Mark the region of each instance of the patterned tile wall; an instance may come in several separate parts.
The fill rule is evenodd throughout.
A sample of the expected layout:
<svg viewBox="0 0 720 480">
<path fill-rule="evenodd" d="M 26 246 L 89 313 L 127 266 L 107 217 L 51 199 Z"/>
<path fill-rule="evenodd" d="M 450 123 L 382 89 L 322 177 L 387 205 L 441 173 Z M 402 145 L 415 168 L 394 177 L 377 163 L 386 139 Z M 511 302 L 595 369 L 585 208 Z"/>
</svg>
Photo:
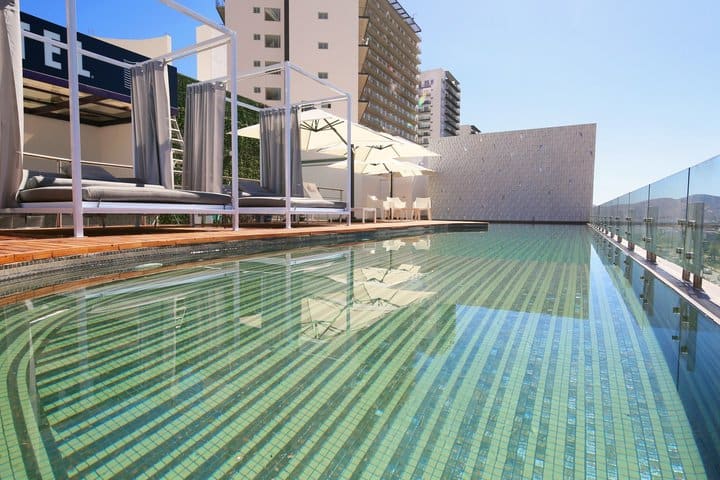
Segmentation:
<svg viewBox="0 0 720 480">
<path fill-rule="evenodd" d="M 428 191 L 433 203 L 433 217 L 437 219 L 548 222 L 588 222 L 592 203 L 596 129 L 596 124 L 585 124 L 527 130 L 480 134 L 432 139 L 428 147 L 443 156 L 428 163 L 438 172 L 429 178 Z"/>
</svg>

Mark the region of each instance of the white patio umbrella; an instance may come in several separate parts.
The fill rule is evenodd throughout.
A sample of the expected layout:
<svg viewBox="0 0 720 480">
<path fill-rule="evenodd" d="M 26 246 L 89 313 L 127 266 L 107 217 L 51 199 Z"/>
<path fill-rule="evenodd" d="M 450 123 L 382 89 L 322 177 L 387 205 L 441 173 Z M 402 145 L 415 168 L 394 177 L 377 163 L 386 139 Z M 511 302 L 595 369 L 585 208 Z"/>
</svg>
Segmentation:
<svg viewBox="0 0 720 480">
<path fill-rule="evenodd" d="M 394 158 L 387 158 L 383 159 L 377 158 L 373 160 L 358 160 L 357 157 L 354 163 L 354 172 L 367 175 L 375 175 L 390 174 L 390 196 L 393 197 L 393 175 L 397 174 L 403 177 L 408 177 L 417 176 L 434 173 L 432 169 L 427 168 L 408 161 L 404 161 Z M 328 165 L 332 168 L 336 168 L 343 169 L 347 168 L 347 162 L 344 160 Z"/>
<path fill-rule="evenodd" d="M 439 157 L 440 155 L 420 145 L 398 136 L 382 133 L 377 133 L 386 139 L 383 141 L 379 141 L 375 143 L 369 142 L 362 143 L 353 141 L 353 150 L 356 161 L 368 161 L 366 162 L 380 161 L 388 159 L 401 159 L 435 157 Z M 346 155 L 342 144 L 336 144 L 328 147 L 321 148 L 319 152 L 329 154 Z"/>
<path fill-rule="evenodd" d="M 301 150 L 309 151 L 310 150 L 329 155 L 346 156 L 347 152 L 347 120 L 321 109 L 313 109 L 300 112 L 299 121 Z M 380 133 L 356 123 L 351 123 L 351 140 L 354 145 L 386 145 L 394 141 Z M 259 139 L 260 135 L 259 123 L 238 130 L 238 135 L 249 138 Z"/>
<path fill-rule="evenodd" d="M 404 177 L 416 176 L 434 173 L 433 170 L 403 159 L 433 157 L 439 157 L 440 155 L 420 145 L 398 136 L 382 133 L 387 140 L 383 142 L 374 143 L 356 144 L 353 140 L 354 168 L 355 173 L 373 175 L 390 174 L 390 196 L 393 197 L 393 175 L 397 174 Z M 345 155 L 342 151 L 342 145 L 334 145 L 318 150 L 322 153 Z M 347 168 L 346 162 L 342 161 L 331 164 L 331 168 Z"/>
<path fill-rule="evenodd" d="M 347 158 L 347 120 L 321 109 L 312 109 L 299 112 L 299 121 L 301 157 L 306 160 L 312 156 L 329 156 L 335 158 Z M 353 145 L 386 145 L 393 142 L 388 137 L 367 127 L 362 126 L 353 122 L 350 127 L 351 141 Z M 238 130 L 237 134 L 244 137 L 260 139 L 259 123 Z M 354 186 L 351 178 L 349 197 L 352 207 Z M 348 162 L 344 159 L 343 164 Z"/>
</svg>

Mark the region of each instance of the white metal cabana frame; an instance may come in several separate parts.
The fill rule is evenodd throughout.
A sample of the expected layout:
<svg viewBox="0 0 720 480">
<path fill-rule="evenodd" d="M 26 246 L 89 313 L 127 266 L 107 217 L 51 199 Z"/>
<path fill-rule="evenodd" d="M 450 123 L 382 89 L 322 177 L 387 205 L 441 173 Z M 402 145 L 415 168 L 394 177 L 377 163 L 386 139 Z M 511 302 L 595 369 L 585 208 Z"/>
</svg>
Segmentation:
<svg viewBox="0 0 720 480">
<path fill-rule="evenodd" d="M 232 182 L 231 205 L 213 205 L 170 203 L 91 201 L 82 201 L 82 183 L 79 100 L 78 54 L 86 55 L 125 68 L 130 68 L 137 65 L 119 61 L 79 48 L 77 37 L 77 11 L 76 0 L 66 0 L 67 44 L 27 32 L 22 33 L 27 37 L 68 50 L 68 72 L 72 197 L 72 202 L 40 202 L 23 204 L 19 207 L 0 209 L 0 213 L 11 214 L 71 214 L 73 219 L 74 237 L 84 237 L 83 214 L 159 214 L 168 213 L 210 215 L 217 214 L 232 215 L 234 231 L 239 228 L 237 195 L 238 175 L 238 163 L 237 158 L 238 144 L 236 135 L 232 139 Z M 189 17 L 218 31 L 220 35 L 212 39 L 142 62 L 147 63 L 155 61 L 168 62 L 214 48 L 229 45 L 231 54 L 228 69 L 228 78 L 230 86 L 231 124 L 233 130 L 237 130 L 237 75 L 236 77 L 237 40 L 235 32 L 223 26 L 213 22 L 173 0 L 158 0 L 163 4 Z"/>
<path fill-rule="evenodd" d="M 285 139 L 284 145 L 285 173 L 285 207 L 237 207 L 238 212 L 244 214 L 255 214 L 284 215 L 286 228 L 291 228 L 291 220 L 293 215 L 316 214 L 346 216 L 347 225 L 351 224 L 352 211 L 351 206 L 352 194 L 352 152 L 351 121 L 347 121 L 347 157 L 350 164 L 346 185 L 347 191 L 347 203 L 345 209 L 331 208 L 316 208 L 292 206 L 291 187 L 291 109 L 295 107 L 340 101 L 346 101 L 347 107 L 347 120 L 352 119 L 352 95 L 329 82 L 310 73 L 289 61 L 285 61 L 281 64 L 252 70 L 244 73 L 238 73 L 236 80 L 247 79 L 279 72 L 283 74 L 283 78 L 285 121 L 284 131 Z M 292 103 L 290 92 L 292 71 L 321 85 L 336 93 L 336 96 Z M 236 105 L 258 112 L 278 107 L 263 108 L 238 101 Z M 237 158 L 237 129 L 234 125 L 231 130 L 233 141 L 233 158 Z M 213 81 L 222 81 L 225 79 L 216 79 Z M 234 185 L 233 192 L 238 188 Z"/>
</svg>

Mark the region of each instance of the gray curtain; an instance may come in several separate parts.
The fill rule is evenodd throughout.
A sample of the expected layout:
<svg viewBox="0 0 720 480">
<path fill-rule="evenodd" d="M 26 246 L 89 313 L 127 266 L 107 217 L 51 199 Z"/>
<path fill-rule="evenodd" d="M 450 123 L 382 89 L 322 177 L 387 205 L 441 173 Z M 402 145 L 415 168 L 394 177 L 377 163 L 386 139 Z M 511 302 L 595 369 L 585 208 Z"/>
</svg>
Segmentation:
<svg viewBox="0 0 720 480">
<path fill-rule="evenodd" d="M 226 92 L 224 83 L 201 83 L 187 86 L 185 123 L 184 130 L 183 185 L 183 189 L 206 191 L 220 193 L 222 188 L 225 104 Z"/>
<path fill-rule="evenodd" d="M 22 157 L 24 124 L 23 117 L 22 42 L 20 25 L 19 6 L 17 0 L 0 0 L 0 207 L 4 208 L 17 206 L 16 195 L 22 177 Z"/>
<path fill-rule="evenodd" d="M 284 132 L 285 118 L 285 109 L 273 109 L 271 110 L 264 110 L 260 112 L 261 172 L 261 186 L 279 195 L 285 195 L 285 136 Z M 291 195 L 296 196 L 304 196 L 300 150 L 300 135 L 298 119 L 298 110 L 295 106 L 291 112 Z"/>
<path fill-rule="evenodd" d="M 134 160 L 135 176 L 143 182 L 153 184 L 160 184 L 168 188 L 173 188 L 173 182 L 170 131 L 170 109 L 167 70 L 166 66 L 163 62 L 155 61 L 131 68 L 132 87 L 131 100 L 131 109 L 134 149 Z"/>
</svg>

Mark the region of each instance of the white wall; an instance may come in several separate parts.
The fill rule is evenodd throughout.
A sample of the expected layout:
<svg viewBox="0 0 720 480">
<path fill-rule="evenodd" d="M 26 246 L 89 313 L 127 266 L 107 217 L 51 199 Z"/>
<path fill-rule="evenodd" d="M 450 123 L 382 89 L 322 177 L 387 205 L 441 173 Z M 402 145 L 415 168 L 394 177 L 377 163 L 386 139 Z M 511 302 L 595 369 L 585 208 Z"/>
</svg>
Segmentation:
<svg viewBox="0 0 720 480">
<path fill-rule="evenodd" d="M 481 134 L 431 139 L 428 148 L 443 156 L 430 159 L 430 166 L 438 172 L 429 178 L 428 192 L 433 201 L 433 217 L 440 219 L 544 222 L 588 222 L 592 205 L 596 128 L 596 124 L 586 124 L 528 130 Z"/>
<path fill-rule="evenodd" d="M 270 22 L 264 20 L 264 7 L 270 7 L 283 9 L 284 0 L 230 0 L 225 2 L 225 26 L 237 32 L 238 50 L 238 72 L 246 72 L 255 68 L 253 63 L 256 59 L 261 62 L 261 67 L 265 66 L 266 61 L 282 62 L 283 58 L 283 43 L 280 48 L 265 48 L 265 34 L 283 35 L 284 11 L 280 22 Z M 238 84 L 239 94 L 256 101 L 265 103 L 265 88 L 270 87 L 281 88 L 283 83 L 280 75 L 267 75 L 248 80 L 241 80 Z M 253 7 L 260 7 L 260 13 L 254 14 Z M 253 40 L 254 34 L 260 34 L 260 40 Z M 261 89 L 260 93 L 254 93 L 255 86 Z M 283 37 L 282 42 L 286 41 Z"/>
<path fill-rule="evenodd" d="M 357 121 L 359 8 L 357 0 L 305 0 L 301 1 L 291 1 L 290 30 L 290 61 L 316 76 L 320 72 L 327 72 L 329 82 L 353 96 L 353 121 Z M 267 62 L 283 62 L 285 49 L 284 26 L 285 16 L 283 0 L 227 0 L 225 6 L 225 25 L 238 33 L 238 72 L 243 73 L 255 69 L 254 62 L 259 61 L 261 67 L 265 67 Z M 281 101 L 266 101 L 266 87 L 283 88 L 283 75 L 266 75 L 239 81 L 239 93 L 243 96 L 259 102 L 274 105 Z M 336 96 L 335 92 L 298 74 L 293 74 L 291 86 L 291 102 L 308 101 Z M 220 60 L 215 51 L 198 55 L 198 79 L 216 78 L 225 74 L 224 65 L 220 68 Z M 264 11 L 266 7 L 281 8 L 281 22 L 266 21 Z M 281 36 L 281 48 L 265 48 L 265 37 L 268 33 Z M 344 102 L 332 105 L 330 111 L 345 118 L 347 109 Z M 196 29 L 196 41 L 212 38 L 208 28 Z M 329 49 L 323 51 L 318 48 L 318 42 L 328 42 Z M 328 13 L 328 20 L 318 19 L 320 11 Z M 260 34 L 260 40 L 253 40 L 253 34 Z M 259 7 L 260 13 L 253 13 L 253 7 Z M 261 92 L 255 93 L 255 88 L 259 88 Z"/>
<path fill-rule="evenodd" d="M 197 75 L 197 80 L 202 81 L 216 79 L 227 75 L 227 68 L 228 50 L 226 46 L 222 46 L 200 52 L 196 55 Z M 222 35 L 219 31 L 207 25 L 202 25 L 196 28 L 196 42 L 199 43 L 216 37 Z"/>
<path fill-rule="evenodd" d="M 290 60 L 315 76 L 320 72 L 328 73 L 328 81 L 353 96 L 353 121 L 357 122 L 357 112 L 359 53 L 358 43 L 359 31 L 358 13 L 359 11 L 358 0 L 306 0 L 302 2 L 291 2 L 290 32 L 291 36 L 290 53 Z M 337 95 L 314 82 L 300 80 L 293 85 L 291 94 L 293 101 L 307 100 Z M 346 103 L 342 102 L 331 106 L 330 111 L 344 118 L 346 117 Z M 327 42 L 329 47 L 326 51 L 318 49 L 318 42 Z M 328 13 L 328 19 L 318 19 L 318 12 Z"/>
<path fill-rule="evenodd" d="M 167 34 L 162 36 L 143 39 L 125 39 L 98 37 L 101 40 L 106 42 L 151 58 L 158 57 L 172 51 L 172 38 Z"/>
<path fill-rule="evenodd" d="M 56 163 L 31 157 L 26 153 L 35 153 L 66 158 L 70 158 L 69 122 L 50 118 L 31 115 L 25 115 L 24 151 L 26 152 L 24 163 L 25 168 L 49 171 L 56 171 Z M 132 166 L 132 155 L 131 126 L 129 123 L 115 126 L 98 127 L 87 125 L 81 125 L 81 152 L 83 160 L 103 162 Z M 117 168 L 115 169 L 107 168 L 114 174 L 122 176 L 131 176 L 132 169 Z"/>
</svg>

